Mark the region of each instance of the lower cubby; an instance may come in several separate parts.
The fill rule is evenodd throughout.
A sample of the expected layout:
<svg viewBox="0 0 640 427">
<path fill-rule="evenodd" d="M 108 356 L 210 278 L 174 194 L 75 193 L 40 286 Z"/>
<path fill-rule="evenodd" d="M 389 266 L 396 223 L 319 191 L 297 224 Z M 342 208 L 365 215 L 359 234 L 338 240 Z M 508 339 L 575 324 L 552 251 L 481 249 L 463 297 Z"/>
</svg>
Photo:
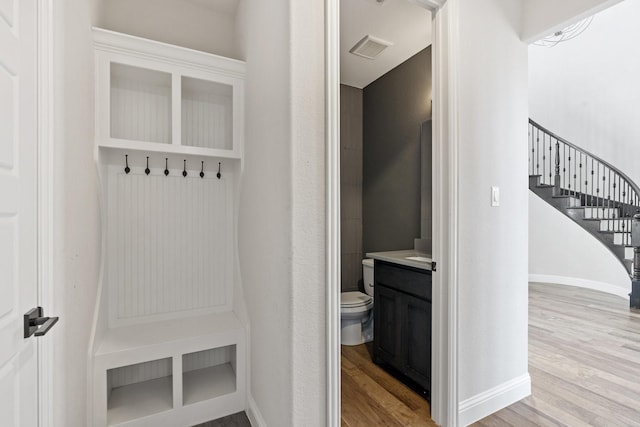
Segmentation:
<svg viewBox="0 0 640 427">
<path fill-rule="evenodd" d="M 236 391 L 236 346 L 233 345 L 182 355 L 183 377 L 183 405 L 187 405 L 229 394 Z"/>
<path fill-rule="evenodd" d="M 93 377 L 93 412 L 91 426 L 102 427 L 187 427 L 226 416 L 246 409 L 246 339 L 244 329 L 234 314 L 230 312 L 188 319 L 174 320 L 111 330 L 107 332 L 94 356 Z"/>
<path fill-rule="evenodd" d="M 172 362 L 171 357 L 107 370 L 107 425 L 116 425 L 140 418 L 173 409 L 173 391 Z"/>
</svg>

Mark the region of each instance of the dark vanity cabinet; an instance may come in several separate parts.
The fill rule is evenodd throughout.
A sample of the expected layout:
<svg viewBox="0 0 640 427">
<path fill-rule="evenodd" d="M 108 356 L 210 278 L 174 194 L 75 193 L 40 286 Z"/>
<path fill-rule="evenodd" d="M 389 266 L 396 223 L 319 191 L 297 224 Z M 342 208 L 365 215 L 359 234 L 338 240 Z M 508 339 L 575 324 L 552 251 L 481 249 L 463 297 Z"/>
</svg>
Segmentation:
<svg viewBox="0 0 640 427">
<path fill-rule="evenodd" d="M 415 383 L 430 395 L 431 381 L 431 325 L 432 321 L 431 300 L 432 288 L 431 271 L 376 260 L 374 266 L 374 359 L 376 363 L 390 366 Z"/>
</svg>

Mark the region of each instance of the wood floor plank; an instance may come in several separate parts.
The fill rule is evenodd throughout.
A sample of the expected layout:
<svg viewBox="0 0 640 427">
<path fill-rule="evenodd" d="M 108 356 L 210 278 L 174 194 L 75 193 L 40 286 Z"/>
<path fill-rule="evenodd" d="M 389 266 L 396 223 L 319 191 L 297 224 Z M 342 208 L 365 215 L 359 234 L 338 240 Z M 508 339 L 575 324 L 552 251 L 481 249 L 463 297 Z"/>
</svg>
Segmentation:
<svg viewBox="0 0 640 427">
<path fill-rule="evenodd" d="M 364 390 L 369 399 L 387 410 L 390 417 L 391 417 L 401 425 L 411 426 L 416 425 L 426 425 L 427 420 L 420 420 L 413 411 L 383 387 L 362 371 L 350 361 L 347 359 L 343 359 L 342 372 L 350 377 L 355 382 L 360 389 Z"/>
<path fill-rule="evenodd" d="M 534 424 L 547 427 L 562 426 L 588 426 L 619 427 L 640 426 L 640 326 L 640 312 L 629 310 L 628 300 L 591 290 L 566 286 L 529 283 L 529 370 L 532 380 L 532 396 L 525 399 L 476 423 L 477 426 L 506 422 L 519 426 Z"/>
<path fill-rule="evenodd" d="M 432 427 L 437 426 L 430 418 L 430 410 L 429 403 L 415 392 L 403 384 L 380 367 L 372 362 L 370 354 L 365 344 L 358 346 L 342 346 L 341 355 L 342 391 L 341 389 L 342 403 L 341 425 L 345 427 L 397 426 Z"/>
<path fill-rule="evenodd" d="M 424 399 L 412 390 L 407 387 L 397 387 L 398 380 L 379 366 L 372 363 L 370 353 L 366 346 L 343 346 L 342 353 L 346 359 L 354 364 L 364 373 L 384 388 L 412 410 L 417 411 L 423 409 L 429 410 L 429 405 Z"/>
</svg>

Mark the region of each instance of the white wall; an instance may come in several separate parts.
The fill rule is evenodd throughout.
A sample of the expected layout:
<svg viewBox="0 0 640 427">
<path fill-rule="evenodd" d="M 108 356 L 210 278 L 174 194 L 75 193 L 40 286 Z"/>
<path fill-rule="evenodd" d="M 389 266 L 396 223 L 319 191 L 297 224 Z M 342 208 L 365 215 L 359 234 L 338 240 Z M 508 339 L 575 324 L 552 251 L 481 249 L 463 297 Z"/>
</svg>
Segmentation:
<svg viewBox="0 0 640 427">
<path fill-rule="evenodd" d="M 240 5 L 238 21 L 244 28 L 245 40 L 244 53 L 247 63 L 246 96 L 246 135 L 245 164 L 241 193 L 239 228 L 239 246 L 241 270 L 251 329 L 251 395 L 257 410 L 269 426 L 325 425 L 324 393 L 325 389 L 324 349 L 324 135 L 323 2 L 311 2 L 246 0 Z"/>
<path fill-rule="evenodd" d="M 100 236 L 97 171 L 93 157 L 93 57 L 91 27 L 95 6 L 95 1 L 70 0 L 62 2 L 54 2 L 54 95 L 55 109 L 53 215 L 55 226 L 53 239 L 54 251 L 54 306 L 45 310 L 60 317 L 60 321 L 47 337 L 53 348 L 53 415 L 49 425 L 79 427 L 86 425 L 86 374 L 87 350 L 98 279 Z"/>
<path fill-rule="evenodd" d="M 97 24 L 98 26 L 116 31 L 229 57 L 239 59 L 234 41 L 235 31 L 235 16 L 236 12 L 235 1 L 231 0 L 216 3 L 191 0 L 102 0 L 101 16 Z"/>
<path fill-rule="evenodd" d="M 450 99 L 457 113 L 457 122 L 452 129 L 457 133 L 458 236 L 458 285 L 457 296 L 458 350 L 457 393 L 460 425 L 466 425 L 518 400 L 531 392 L 527 361 L 528 294 L 527 273 L 528 206 L 527 176 L 519 170 L 525 170 L 527 163 L 527 47 L 519 38 L 522 1 L 506 0 L 449 0 L 448 5 L 455 32 L 448 50 L 456 69 L 451 71 L 457 89 L 450 93 Z M 500 186 L 500 207 L 490 207 L 491 186 Z"/>
<path fill-rule="evenodd" d="M 251 381 L 249 385 L 250 394 L 267 425 L 291 425 L 292 409 L 292 340 L 291 219 L 291 119 L 290 114 L 288 5 L 286 1 L 265 2 L 258 0 L 244 0 L 240 10 L 246 41 L 243 52 L 247 62 L 245 89 L 246 96 L 245 161 L 241 187 L 238 228 L 240 268 L 250 322 L 250 361 Z M 278 46 L 278 49 L 265 49 L 265 46 Z"/>
<path fill-rule="evenodd" d="M 524 0 L 523 5 L 521 38 L 528 43 L 550 34 L 595 13 L 623 0 Z"/>
<path fill-rule="evenodd" d="M 292 238 L 293 338 L 292 344 L 293 362 L 293 426 L 326 426 L 326 330 L 325 223 L 325 64 L 324 1 L 303 2 L 290 0 L 291 62 L 291 110 L 292 114 L 291 157 L 293 205 Z"/>
<path fill-rule="evenodd" d="M 630 291 L 630 279 L 624 268 L 611 252 L 586 231 L 563 214 L 531 192 L 529 198 L 529 278 L 533 281 L 564 284 L 600 290 L 627 298 Z"/>
<path fill-rule="evenodd" d="M 640 129 L 637 125 L 640 121 L 640 85 L 636 84 L 640 62 L 640 57 L 635 54 L 640 33 L 635 17 L 640 16 L 640 1 L 625 1 L 596 15 L 590 27 L 577 38 L 550 48 L 535 46 L 529 46 L 529 100 L 530 116 L 544 127 L 618 167 L 634 181 L 640 184 L 640 167 L 636 161 L 640 156 Z M 550 223 L 551 214 L 532 204 L 530 214 L 530 274 L 558 276 L 557 280 L 578 285 L 587 285 L 620 295 L 628 293 L 630 285 L 628 276 L 620 263 L 594 238 L 586 238 L 580 227 L 561 217 Z M 555 258 L 549 254 L 562 254 L 566 251 L 574 255 Z M 558 230 L 559 223 L 568 225 L 565 231 Z M 560 263 L 559 258 L 567 262 Z"/>
</svg>

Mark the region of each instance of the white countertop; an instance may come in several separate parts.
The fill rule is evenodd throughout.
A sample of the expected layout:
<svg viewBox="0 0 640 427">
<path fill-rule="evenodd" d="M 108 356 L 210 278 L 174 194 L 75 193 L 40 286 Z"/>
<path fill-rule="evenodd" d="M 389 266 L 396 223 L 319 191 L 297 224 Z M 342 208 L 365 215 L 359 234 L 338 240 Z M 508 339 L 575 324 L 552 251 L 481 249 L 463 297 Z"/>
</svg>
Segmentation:
<svg viewBox="0 0 640 427">
<path fill-rule="evenodd" d="M 402 250 L 398 251 L 376 252 L 366 253 L 366 257 L 376 260 L 384 261 L 406 266 L 427 270 L 431 270 L 431 254 L 426 253 L 413 250 Z M 411 257 L 416 257 L 425 258 L 425 261 L 412 259 L 407 259 Z"/>
</svg>

